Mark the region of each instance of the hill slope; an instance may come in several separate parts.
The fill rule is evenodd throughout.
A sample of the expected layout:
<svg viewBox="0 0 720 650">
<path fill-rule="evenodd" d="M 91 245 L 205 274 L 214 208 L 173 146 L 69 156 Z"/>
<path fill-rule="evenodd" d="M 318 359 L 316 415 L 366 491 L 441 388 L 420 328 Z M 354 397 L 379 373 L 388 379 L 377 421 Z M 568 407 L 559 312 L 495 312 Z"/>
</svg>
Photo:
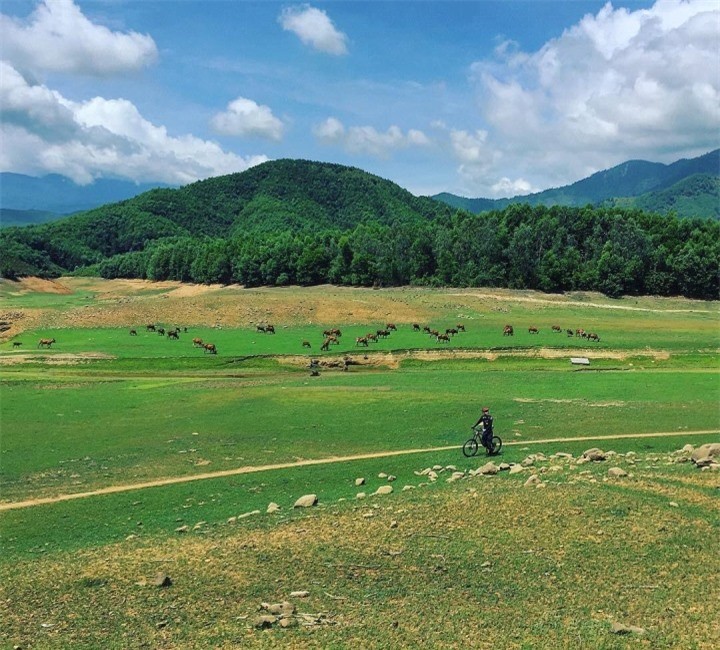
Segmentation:
<svg viewBox="0 0 720 650">
<path fill-rule="evenodd" d="M 586 205 L 613 204 L 633 206 L 663 213 L 682 207 L 682 216 L 694 216 L 720 218 L 720 203 L 715 199 L 716 191 L 711 183 L 695 181 L 689 185 L 682 183 L 693 176 L 701 175 L 716 179 L 720 178 L 720 148 L 693 159 L 683 159 L 669 165 L 638 160 L 625 162 L 610 169 L 599 172 L 570 185 L 507 199 L 467 198 L 445 193 L 432 197 L 454 207 L 468 210 L 475 213 L 506 207 L 511 204 L 526 203 L 532 205 L 552 205 L 581 207 Z M 642 200 L 636 202 L 625 200 L 641 196 Z"/>
</svg>

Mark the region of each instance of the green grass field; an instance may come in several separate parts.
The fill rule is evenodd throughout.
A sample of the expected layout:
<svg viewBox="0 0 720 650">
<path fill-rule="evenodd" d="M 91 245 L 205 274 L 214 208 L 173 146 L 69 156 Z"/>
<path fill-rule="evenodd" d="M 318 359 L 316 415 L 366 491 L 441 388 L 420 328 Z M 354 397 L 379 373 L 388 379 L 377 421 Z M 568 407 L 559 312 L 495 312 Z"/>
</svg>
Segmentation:
<svg viewBox="0 0 720 650">
<path fill-rule="evenodd" d="M 719 552 L 718 472 L 702 472 L 667 455 L 686 445 L 720 441 L 720 320 L 716 304 L 645 299 L 595 308 L 573 301 L 522 302 L 527 293 L 493 299 L 494 310 L 447 291 L 348 292 L 336 319 L 313 324 L 271 311 L 277 334 L 259 334 L 250 323 L 235 327 L 194 324 L 174 342 L 138 327 L 138 337 L 127 334 L 132 322 L 100 327 L 73 325 L 87 302 L 96 304 L 103 283 L 78 281 L 69 295 L 0 293 L 6 310 L 44 308 L 48 316 L 0 344 L 0 505 L 239 468 L 402 450 L 429 450 L 410 454 L 245 473 L 0 511 L 0 647 L 74 648 L 341 647 L 493 647 L 536 648 L 713 647 L 720 639 L 711 603 L 720 597 L 717 570 L 689 585 L 687 576 Z M 416 472 L 434 465 L 476 469 L 485 458 L 464 459 L 459 449 L 483 405 L 489 405 L 506 446 L 498 462 L 519 463 L 532 452 L 580 454 L 589 447 L 611 448 L 633 476 L 625 482 L 607 482 L 607 463 L 554 469 L 544 491 L 522 487 L 530 472 L 446 483 L 444 478 L 422 488 Z M 366 350 L 354 346 L 355 337 L 382 327 L 391 317 L 354 323 L 344 310 L 348 301 L 371 302 L 377 296 L 415 307 L 438 330 L 462 321 L 468 328 L 444 347 L 402 321 L 391 336 Z M 309 589 L 310 600 L 296 603 L 304 612 L 328 615 L 290 629 L 252 630 L 259 602 L 282 600 L 295 589 Z M 600 344 L 549 332 L 552 324 L 586 324 L 601 334 Z M 323 367 L 315 378 L 305 366 L 308 359 L 335 360 L 347 354 L 357 363 L 346 372 Z M 155 317 L 169 299 L 145 286 L 141 298 L 153 316 L 136 322 L 175 322 Z M 384 485 L 380 471 L 397 476 L 393 495 L 358 501 L 355 494 Z M 608 633 L 610 618 L 647 627 L 645 636 L 616 636 Z M 340 325 L 342 343 L 321 354 L 322 329 Z M 294 500 L 305 493 L 317 493 L 321 506 L 311 511 L 292 511 Z M 166 590 L 147 584 L 160 569 L 173 576 L 174 585 Z M 194 336 L 217 344 L 218 355 L 208 355 L 190 344 Z M 577 438 L 650 433 L 662 436 L 572 442 Z M 588 367 L 573 366 L 570 356 L 591 356 Z M 52 349 L 36 349 L 40 337 L 55 337 Z M 502 337 L 503 322 L 515 323 L 515 337 Z M 283 508 L 277 516 L 263 514 L 271 500 Z M 213 316 L 221 301 L 216 292 L 206 305 Z M 257 510 L 261 513 L 228 524 L 228 519 Z M 101 301 L 111 310 L 120 299 L 109 296 Z M 540 325 L 540 335 L 528 335 L 528 324 Z M 298 299 L 317 300 L 311 288 Z M 359 475 L 368 480 L 361 489 L 353 483 Z M 623 454 L 637 452 L 637 465 Z"/>
</svg>

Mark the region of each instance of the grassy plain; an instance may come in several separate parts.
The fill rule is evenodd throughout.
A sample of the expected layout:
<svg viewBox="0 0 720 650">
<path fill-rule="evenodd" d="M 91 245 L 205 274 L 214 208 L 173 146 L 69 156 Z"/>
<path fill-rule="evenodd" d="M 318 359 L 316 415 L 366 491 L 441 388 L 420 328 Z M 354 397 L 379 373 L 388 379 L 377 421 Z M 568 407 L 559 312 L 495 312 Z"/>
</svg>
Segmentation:
<svg viewBox="0 0 720 650">
<path fill-rule="evenodd" d="M 648 298 L 611 300 L 595 295 L 548 296 L 531 292 L 401 289 L 379 291 L 331 288 L 249 290 L 70 278 L 57 283 L 0 283 L 1 311 L 13 320 L 0 349 L 0 647 L 95 648 L 319 647 L 494 647 L 531 648 L 714 647 L 720 640 L 718 625 L 718 473 L 701 471 L 669 454 L 687 444 L 718 441 L 720 426 L 719 316 L 717 303 Z M 451 469 L 430 485 L 415 472 L 434 465 L 470 471 L 486 460 L 463 458 L 458 449 L 482 405 L 490 404 L 506 446 L 501 461 L 518 464 L 531 453 L 572 453 L 596 446 L 618 452 L 614 462 L 631 472 L 627 480 L 607 481 L 607 463 L 578 466 L 562 461 L 543 461 L 545 489 L 522 487 L 530 472 L 445 482 Z M 3 504 L 235 469 L 406 450 L 416 453 L 237 474 L 3 511 Z M 295 628 L 258 631 L 250 626 L 260 602 L 284 600 L 299 588 L 311 595 L 294 603 L 311 618 L 295 617 Z M 461 321 L 468 329 L 444 346 L 411 329 L 413 321 L 443 330 Z M 354 338 L 393 321 L 399 330 L 367 350 L 355 347 Z M 346 354 L 355 362 L 346 373 L 326 366 L 313 378 L 306 367 L 310 358 L 334 362 Z M 379 472 L 396 475 L 394 494 L 358 501 L 355 494 L 386 484 Z M 189 328 L 174 342 L 143 330 L 148 322 Z M 599 332 L 600 344 L 549 332 L 556 325 Z M 641 625 L 647 633 L 625 637 L 609 634 L 612 620 Z M 342 327 L 341 345 L 319 352 L 325 327 Z M 311 511 L 293 511 L 295 498 L 315 492 L 321 505 Z M 219 355 L 206 355 L 189 342 L 197 336 L 217 344 Z M 576 438 L 665 432 L 660 436 L 572 442 Z M 172 575 L 172 587 L 151 585 L 158 570 Z M 255 325 L 273 322 L 276 335 L 258 334 Z M 50 351 L 35 346 L 41 336 L 57 339 Z M 587 368 L 570 365 L 571 355 L 591 358 Z M 277 515 L 263 514 L 271 500 L 282 507 Z M 515 337 L 502 337 L 505 322 L 515 325 Z"/>
</svg>

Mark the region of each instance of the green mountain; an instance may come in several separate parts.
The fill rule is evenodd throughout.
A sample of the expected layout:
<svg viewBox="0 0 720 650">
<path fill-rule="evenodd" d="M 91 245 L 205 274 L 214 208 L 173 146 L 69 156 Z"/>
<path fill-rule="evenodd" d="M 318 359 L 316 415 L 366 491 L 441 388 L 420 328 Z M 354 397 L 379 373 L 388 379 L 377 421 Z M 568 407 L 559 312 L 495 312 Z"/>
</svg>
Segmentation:
<svg viewBox="0 0 720 650">
<path fill-rule="evenodd" d="M 693 159 L 683 159 L 668 165 L 637 160 L 626 162 L 607 170 L 602 171 L 569 185 L 540 192 L 506 199 L 467 198 L 445 193 L 432 197 L 454 207 L 468 210 L 474 213 L 504 208 L 512 204 L 543 205 L 547 206 L 624 205 L 665 213 L 674 210 L 681 214 L 676 206 L 681 206 L 683 216 L 698 216 L 708 218 L 720 218 L 720 203 L 717 199 L 716 185 L 706 179 L 685 182 L 696 176 L 720 179 L 720 148 Z"/>
<path fill-rule="evenodd" d="M 53 212 L 40 210 L 26 210 L 6 208 L 4 207 L 0 209 L 0 228 L 16 226 L 23 226 L 44 223 L 62 218 L 64 215 Z"/>
</svg>

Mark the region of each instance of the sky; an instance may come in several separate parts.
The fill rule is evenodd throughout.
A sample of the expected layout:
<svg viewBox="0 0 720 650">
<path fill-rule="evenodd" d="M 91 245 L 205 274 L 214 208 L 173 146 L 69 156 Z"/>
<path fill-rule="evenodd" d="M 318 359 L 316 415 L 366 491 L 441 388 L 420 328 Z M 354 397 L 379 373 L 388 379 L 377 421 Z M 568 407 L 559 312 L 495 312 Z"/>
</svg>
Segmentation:
<svg viewBox="0 0 720 650">
<path fill-rule="evenodd" d="M 182 185 L 212 176 L 240 172 L 265 161 L 284 158 L 316 160 L 357 167 L 394 182 L 419 196 L 448 192 L 470 197 L 500 198 L 562 186 L 631 159 L 669 163 L 720 147 L 720 2 L 716 0 L 563 0 L 369 1 L 297 2 L 210 0 L 4 0 L 0 6 L 0 170 L 38 176 L 57 172 L 85 185 L 101 177 Z"/>
</svg>

